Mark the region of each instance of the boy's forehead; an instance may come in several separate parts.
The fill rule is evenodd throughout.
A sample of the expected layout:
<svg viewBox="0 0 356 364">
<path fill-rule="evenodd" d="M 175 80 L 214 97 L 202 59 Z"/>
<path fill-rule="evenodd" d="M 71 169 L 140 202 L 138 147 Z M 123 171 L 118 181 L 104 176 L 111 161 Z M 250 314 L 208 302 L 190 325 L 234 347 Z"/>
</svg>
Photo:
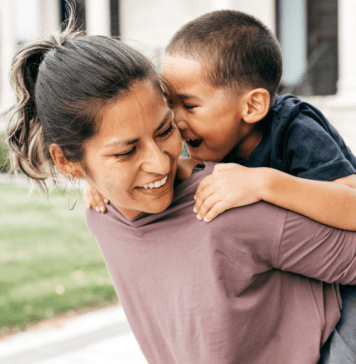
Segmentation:
<svg viewBox="0 0 356 364">
<path fill-rule="evenodd" d="M 161 76 L 163 85 L 168 91 L 177 93 L 188 91 L 189 89 L 191 93 L 194 87 L 206 83 L 203 76 L 203 68 L 200 62 L 180 56 L 171 56 L 167 55 L 164 59 L 162 63 L 161 70 Z"/>
</svg>

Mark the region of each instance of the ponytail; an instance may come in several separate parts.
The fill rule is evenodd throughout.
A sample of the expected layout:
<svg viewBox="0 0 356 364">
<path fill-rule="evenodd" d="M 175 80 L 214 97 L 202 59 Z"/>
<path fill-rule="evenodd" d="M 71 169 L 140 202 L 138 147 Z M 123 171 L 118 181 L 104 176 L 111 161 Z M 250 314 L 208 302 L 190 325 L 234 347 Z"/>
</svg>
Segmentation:
<svg viewBox="0 0 356 364">
<path fill-rule="evenodd" d="M 9 117 L 9 123 L 7 128 L 5 141 L 10 151 L 10 159 L 11 167 L 10 174 L 20 170 L 31 180 L 36 181 L 41 190 L 47 190 L 45 180 L 56 174 L 53 162 L 50 156 L 46 143 L 44 143 L 44 131 L 40 120 L 38 114 L 35 97 L 35 87 L 41 63 L 49 52 L 55 50 L 57 46 L 63 45 L 65 41 L 76 39 L 81 35 L 81 31 L 75 31 L 73 18 L 70 18 L 66 30 L 61 33 L 54 34 L 49 40 L 41 40 L 29 42 L 22 46 L 14 56 L 11 68 L 10 79 L 11 85 L 15 92 L 16 98 L 16 102 L 6 113 Z"/>
<path fill-rule="evenodd" d="M 16 103 L 10 111 L 12 113 L 7 131 L 6 142 L 10 149 L 11 172 L 19 169 L 30 178 L 41 182 L 48 178 L 47 163 L 48 165 L 43 148 L 43 129 L 38 117 L 35 99 L 35 85 L 40 65 L 45 55 L 53 46 L 50 42 L 34 42 L 19 50 L 14 59 L 11 70 L 10 82 L 16 94 Z"/>
</svg>

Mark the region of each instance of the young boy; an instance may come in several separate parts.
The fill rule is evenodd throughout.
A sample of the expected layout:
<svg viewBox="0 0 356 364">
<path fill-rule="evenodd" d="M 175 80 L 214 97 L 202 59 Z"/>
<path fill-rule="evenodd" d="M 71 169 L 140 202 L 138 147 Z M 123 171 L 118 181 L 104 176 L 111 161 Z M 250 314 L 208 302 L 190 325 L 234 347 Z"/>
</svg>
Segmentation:
<svg viewBox="0 0 356 364">
<path fill-rule="evenodd" d="M 216 165 L 213 173 L 202 181 L 197 189 L 195 209 L 198 218 L 208 222 L 227 209 L 252 203 L 262 200 L 299 213 L 327 225 L 345 230 L 356 230 L 356 159 L 337 132 L 317 109 L 291 95 L 280 97 L 276 95 L 282 72 L 282 58 L 279 43 L 272 34 L 262 23 L 251 16 L 235 11 L 226 10 L 207 14 L 189 23 L 177 32 L 167 47 L 162 66 L 163 89 L 168 103 L 174 110 L 176 123 L 186 144 L 190 156 L 199 160 L 229 163 Z M 355 290 L 348 287 L 350 295 L 347 303 L 356 299 Z M 355 334 L 344 340 L 350 348 L 355 340 Z"/>
</svg>

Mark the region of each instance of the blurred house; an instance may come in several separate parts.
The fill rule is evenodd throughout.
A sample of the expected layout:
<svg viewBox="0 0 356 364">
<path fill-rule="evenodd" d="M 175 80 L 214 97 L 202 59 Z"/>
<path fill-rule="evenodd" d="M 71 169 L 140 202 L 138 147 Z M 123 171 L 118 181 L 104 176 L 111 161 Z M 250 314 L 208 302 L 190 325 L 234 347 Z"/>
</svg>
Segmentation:
<svg viewBox="0 0 356 364">
<path fill-rule="evenodd" d="M 162 50 L 176 30 L 189 21 L 207 12 L 222 9 L 234 9 L 249 13 L 263 21 L 276 35 L 281 43 L 284 60 L 284 72 L 279 93 L 292 93 L 310 101 L 324 112 L 349 143 L 356 143 L 356 128 L 353 124 L 356 119 L 356 0 L 170 0 L 72 0 L 76 5 L 77 18 L 89 34 L 100 34 L 121 36 L 123 40 L 149 57 L 159 66 L 163 54 Z M 65 0 L 0 0 L 0 106 L 7 105 L 12 94 L 8 82 L 8 76 L 11 59 L 18 45 L 24 41 L 33 39 L 50 33 L 57 29 L 66 17 Z"/>
</svg>

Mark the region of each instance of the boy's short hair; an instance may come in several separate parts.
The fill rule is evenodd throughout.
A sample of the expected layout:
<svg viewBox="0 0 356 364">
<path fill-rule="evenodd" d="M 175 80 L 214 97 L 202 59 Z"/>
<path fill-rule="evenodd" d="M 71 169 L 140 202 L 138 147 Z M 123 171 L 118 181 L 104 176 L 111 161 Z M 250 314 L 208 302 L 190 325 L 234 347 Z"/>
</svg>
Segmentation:
<svg viewBox="0 0 356 364">
<path fill-rule="evenodd" d="M 276 38 L 264 24 L 252 16 L 238 11 L 222 10 L 206 14 L 190 22 L 181 28 L 173 37 L 166 49 L 166 54 L 174 56 L 182 56 L 196 60 L 206 65 L 207 69 L 205 76 L 208 83 L 217 87 L 228 87 L 241 91 L 249 87 L 260 87 L 266 89 L 270 94 L 272 100 L 278 88 L 282 73 L 282 56 L 280 47 Z"/>
</svg>

